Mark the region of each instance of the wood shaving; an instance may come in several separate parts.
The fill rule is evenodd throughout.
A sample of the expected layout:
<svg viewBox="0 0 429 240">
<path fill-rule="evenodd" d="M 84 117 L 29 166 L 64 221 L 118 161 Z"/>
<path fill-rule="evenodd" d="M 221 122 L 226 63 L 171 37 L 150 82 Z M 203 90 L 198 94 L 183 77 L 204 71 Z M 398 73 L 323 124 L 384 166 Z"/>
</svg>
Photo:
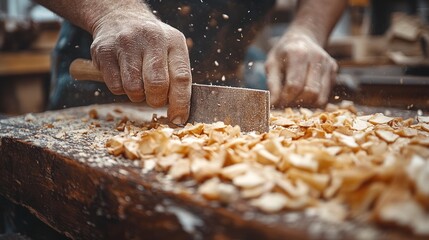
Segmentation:
<svg viewBox="0 0 429 240">
<path fill-rule="evenodd" d="M 178 128 L 172 128 L 158 121 L 141 126 L 135 126 L 125 118 L 117 124 L 117 129 L 120 133 L 106 142 L 107 151 L 114 156 L 122 155 L 130 159 L 141 159 L 144 172 L 155 171 L 169 175 L 173 181 L 194 180 L 197 185 L 197 193 L 206 200 L 232 203 L 240 199 L 251 206 L 268 213 L 277 213 L 292 210 L 301 210 L 326 220 L 336 222 L 350 219 L 378 224 L 393 224 L 407 228 L 417 234 L 429 234 L 429 161 L 429 116 L 419 116 L 414 119 L 386 116 L 380 113 L 358 116 L 352 102 L 345 102 L 339 105 L 329 104 L 325 111 L 304 109 L 295 110 L 290 108 L 272 114 L 270 131 L 262 134 L 241 132 L 239 127 L 227 125 L 222 122 L 210 124 L 197 123 Z"/>
<path fill-rule="evenodd" d="M 252 205 L 259 208 L 263 211 L 271 213 L 280 211 L 281 210 L 285 207 L 288 201 L 288 199 L 285 195 L 278 193 L 273 192 L 275 193 L 269 193 L 265 194 L 259 198 L 255 199 L 251 202 Z"/>
<path fill-rule="evenodd" d="M 384 140 L 385 141 L 389 143 L 391 143 L 395 141 L 395 140 L 399 138 L 399 135 L 396 134 L 390 131 L 382 130 L 376 130 L 375 132 L 377 136 Z"/>
<path fill-rule="evenodd" d="M 374 115 L 368 120 L 370 123 L 377 124 L 386 124 L 393 120 L 394 118 L 386 116 L 381 113 L 378 113 Z"/>
<path fill-rule="evenodd" d="M 429 123 L 429 116 L 417 116 L 417 121 L 421 123 Z"/>
<path fill-rule="evenodd" d="M 93 119 L 97 119 L 99 118 L 98 113 L 96 109 L 90 109 L 88 113 L 90 118 Z"/>
</svg>

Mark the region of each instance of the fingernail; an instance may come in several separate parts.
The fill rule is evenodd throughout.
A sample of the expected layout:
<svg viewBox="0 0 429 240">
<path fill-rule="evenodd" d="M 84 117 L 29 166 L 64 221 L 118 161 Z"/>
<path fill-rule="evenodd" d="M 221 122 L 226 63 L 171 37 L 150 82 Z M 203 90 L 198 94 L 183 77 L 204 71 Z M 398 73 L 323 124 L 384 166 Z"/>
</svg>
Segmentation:
<svg viewBox="0 0 429 240">
<path fill-rule="evenodd" d="M 182 125 L 184 124 L 183 120 L 181 116 L 178 116 L 174 118 L 171 122 L 174 124 L 178 125 Z"/>
</svg>

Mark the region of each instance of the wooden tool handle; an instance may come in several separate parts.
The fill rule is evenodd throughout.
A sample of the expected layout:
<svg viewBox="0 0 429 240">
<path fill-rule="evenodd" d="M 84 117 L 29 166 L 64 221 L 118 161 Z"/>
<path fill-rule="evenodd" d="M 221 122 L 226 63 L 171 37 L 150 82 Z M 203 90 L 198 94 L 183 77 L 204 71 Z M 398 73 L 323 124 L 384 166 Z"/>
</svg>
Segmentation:
<svg viewBox="0 0 429 240">
<path fill-rule="evenodd" d="M 70 66 L 69 71 L 72 78 L 72 79 L 79 80 L 87 80 L 100 82 L 104 82 L 101 72 L 94 66 L 91 60 L 84 59 L 78 58 L 73 61 Z"/>
</svg>

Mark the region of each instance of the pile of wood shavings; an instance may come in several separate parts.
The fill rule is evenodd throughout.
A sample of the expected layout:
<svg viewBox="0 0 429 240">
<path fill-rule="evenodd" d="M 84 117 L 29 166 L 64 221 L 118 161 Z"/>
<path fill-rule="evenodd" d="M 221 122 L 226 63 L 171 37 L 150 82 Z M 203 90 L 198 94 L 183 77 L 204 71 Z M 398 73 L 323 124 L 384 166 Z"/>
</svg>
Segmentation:
<svg viewBox="0 0 429 240">
<path fill-rule="evenodd" d="M 238 199 L 245 199 L 251 205 L 267 213 L 274 213 L 290 210 L 302 210 L 326 220 L 341 222 L 347 219 L 380 224 L 393 224 L 409 228 L 416 234 L 429 234 L 429 159 L 429 116 L 419 116 L 414 119 L 405 119 L 386 116 L 380 113 L 362 116 L 356 115 L 353 106 L 343 109 L 330 105 L 325 111 L 295 110 L 287 109 L 283 112 L 272 114 L 269 133 L 243 133 L 238 126 L 232 126 L 219 122 L 211 124 L 189 124 L 182 128 L 171 128 L 166 125 L 151 123 L 143 127 L 134 126 L 130 122 L 122 121 L 117 128 L 124 131 L 106 142 L 108 152 L 116 156 L 122 155 L 129 159 L 141 159 L 146 170 L 162 172 L 178 181 L 192 178 L 198 183 L 198 193 L 208 200 L 219 201 L 227 204 Z"/>
</svg>

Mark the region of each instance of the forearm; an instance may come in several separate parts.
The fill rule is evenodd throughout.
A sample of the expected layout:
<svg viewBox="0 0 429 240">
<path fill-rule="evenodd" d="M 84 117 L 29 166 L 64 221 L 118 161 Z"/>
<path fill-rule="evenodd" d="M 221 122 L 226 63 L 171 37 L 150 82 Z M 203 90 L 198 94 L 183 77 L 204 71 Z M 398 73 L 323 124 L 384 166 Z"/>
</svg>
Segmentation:
<svg viewBox="0 0 429 240">
<path fill-rule="evenodd" d="M 300 7 L 296 16 L 289 29 L 289 32 L 294 32 L 303 33 L 314 39 L 320 46 L 324 46 L 330 34 L 347 5 L 347 0 L 305 0 Z"/>
<path fill-rule="evenodd" d="M 141 13 L 152 14 L 148 6 L 144 2 L 143 0 L 122 0 L 120 1 L 114 0 L 43 0 L 35 0 L 35 1 L 68 20 L 74 24 L 91 33 L 93 33 L 94 29 L 99 21 L 105 16 L 116 9 L 125 9 L 123 10 L 132 9 L 140 9 Z"/>
</svg>

